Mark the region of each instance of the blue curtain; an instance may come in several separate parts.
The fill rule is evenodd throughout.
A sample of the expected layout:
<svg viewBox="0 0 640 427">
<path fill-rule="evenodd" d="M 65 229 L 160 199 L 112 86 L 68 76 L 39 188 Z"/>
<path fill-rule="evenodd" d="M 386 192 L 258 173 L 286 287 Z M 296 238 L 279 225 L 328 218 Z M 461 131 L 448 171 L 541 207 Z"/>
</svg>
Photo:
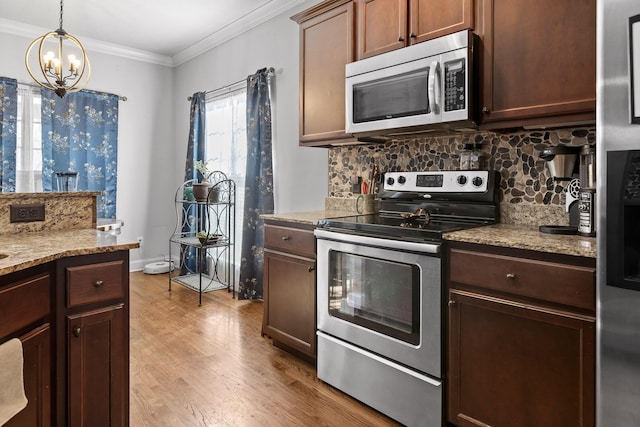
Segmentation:
<svg viewBox="0 0 640 427">
<path fill-rule="evenodd" d="M 190 127 L 186 161 L 185 170 L 185 181 L 199 178 L 199 173 L 194 167 L 195 162 L 200 160 L 204 161 L 206 140 L 206 136 L 205 119 L 206 115 L 205 92 L 198 92 L 193 94 L 191 98 L 190 117 Z"/>
<path fill-rule="evenodd" d="M 16 176 L 16 139 L 17 117 L 17 80 L 8 78 L 0 77 L 0 192 L 15 192 Z"/>
<path fill-rule="evenodd" d="M 52 90 L 42 90 L 42 119 L 43 191 L 57 191 L 57 185 L 54 178 L 54 173 L 70 171 L 78 173 L 78 190 L 87 191 L 101 191 L 97 199 L 97 217 L 116 218 L 117 159 L 118 117 L 118 95 L 94 92 L 85 90 L 66 94 L 63 98 L 59 98 Z"/>
<path fill-rule="evenodd" d="M 242 242 L 239 291 L 239 299 L 258 299 L 263 297 L 263 258 L 264 238 L 263 231 L 264 225 L 260 215 L 274 213 L 272 155 L 271 104 L 269 93 L 269 86 L 270 72 L 266 69 L 262 69 L 247 78 L 247 159 L 243 224 L 244 224 Z"/>
<path fill-rule="evenodd" d="M 199 179 L 199 173 L 194 166 L 195 162 L 200 160 L 204 161 L 205 154 L 206 136 L 205 120 L 206 116 L 205 92 L 197 92 L 192 95 L 190 110 L 190 127 L 185 168 L 185 181 L 193 179 Z M 182 232 L 195 235 L 199 224 L 195 224 L 195 218 L 202 218 L 204 215 L 197 215 L 196 209 L 202 209 L 195 204 L 185 204 L 182 214 L 187 216 L 186 220 L 183 219 Z M 181 274 L 193 273 L 197 271 L 196 264 L 196 257 L 198 256 L 196 248 L 182 245 L 181 249 L 182 269 Z"/>
</svg>

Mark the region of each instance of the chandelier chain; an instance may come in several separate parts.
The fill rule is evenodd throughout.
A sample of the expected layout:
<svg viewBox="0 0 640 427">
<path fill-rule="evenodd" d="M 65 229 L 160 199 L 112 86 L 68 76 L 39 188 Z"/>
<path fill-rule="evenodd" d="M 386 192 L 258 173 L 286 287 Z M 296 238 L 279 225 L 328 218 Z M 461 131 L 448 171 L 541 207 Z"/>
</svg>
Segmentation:
<svg viewBox="0 0 640 427">
<path fill-rule="evenodd" d="M 61 0 L 60 3 L 60 13 L 59 24 L 60 24 L 59 28 L 62 29 L 63 29 L 63 0 Z"/>
</svg>

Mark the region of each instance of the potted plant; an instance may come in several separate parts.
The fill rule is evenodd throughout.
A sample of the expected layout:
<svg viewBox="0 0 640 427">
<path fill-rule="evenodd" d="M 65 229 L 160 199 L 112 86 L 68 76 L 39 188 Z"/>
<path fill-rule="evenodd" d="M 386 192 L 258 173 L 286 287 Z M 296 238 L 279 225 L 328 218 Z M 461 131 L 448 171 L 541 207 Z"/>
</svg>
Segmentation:
<svg viewBox="0 0 640 427">
<path fill-rule="evenodd" d="M 201 244 L 215 244 L 221 237 L 221 235 L 219 234 L 208 233 L 204 231 L 199 231 L 196 235 Z"/>
<path fill-rule="evenodd" d="M 195 169 L 202 175 L 202 179 L 200 183 L 193 183 L 193 191 L 194 197 L 197 201 L 202 202 L 206 202 L 209 198 L 209 193 L 213 184 L 209 183 L 208 180 L 213 171 L 208 168 L 207 162 L 201 160 L 197 160 L 194 165 Z M 211 201 L 215 200 L 212 194 Z"/>
</svg>

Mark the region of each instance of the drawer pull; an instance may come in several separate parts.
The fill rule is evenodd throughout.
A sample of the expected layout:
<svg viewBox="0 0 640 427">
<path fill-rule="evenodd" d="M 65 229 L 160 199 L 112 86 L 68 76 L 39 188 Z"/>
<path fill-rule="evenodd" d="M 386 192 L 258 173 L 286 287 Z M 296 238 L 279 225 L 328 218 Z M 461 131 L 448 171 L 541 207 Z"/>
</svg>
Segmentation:
<svg viewBox="0 0 640 427">
<path fill-rule="evenodd" d="M 452 300 L 448 301 L 448 303 L 449 307 L 453 306 L 456 302 L 453 300 Z"/>
<path fill-rule="evenodd" d="M 309 272 L 313 272 L 315 270 L 315 266 L 309 266 L 308 269 Z"/>
<path fill-rule="evenodd" d="M 101 280 L 97 280 L 94 284 L 94 286 L 97 288 L 99 288 L 105 283 Z"/>
<path fill-rule="evenodd" d="M 282 239 L 284 241 L 290 240 L 290 237 L 288 236 L 283 236 Z"/>
<path fill-rule="evenodd" d="M 514 280 L 516 276 L 514 275 L 516 274 L 511 273 L 507 273 L 506 276 L 507 279 Z"/>
<path fill-rule="evenodd" d="M 77 327 L 73 329 L 73 334 L 75 337 L 79 337 L 80 335 L 81 330 L 80 327 Z"/>
</svg>

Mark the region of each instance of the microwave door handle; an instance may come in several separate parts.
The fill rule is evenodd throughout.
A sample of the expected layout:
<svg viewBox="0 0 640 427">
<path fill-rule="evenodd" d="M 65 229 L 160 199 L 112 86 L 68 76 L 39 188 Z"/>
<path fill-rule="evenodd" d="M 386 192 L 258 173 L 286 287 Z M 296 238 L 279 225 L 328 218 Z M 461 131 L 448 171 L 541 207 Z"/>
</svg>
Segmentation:
<svg viewBox="0 0 640 427">
<path fill-rule="evenodd" d="M 432 114 L 439 114 L 439 107 L 441 102 L 440 95 L 441 91 L 440 70 L 440 65 L 438 61 L 434 61 L 430 63 L 429 71 L 428 87 L 429 103 L 429 109 Z"/>
</svg>

